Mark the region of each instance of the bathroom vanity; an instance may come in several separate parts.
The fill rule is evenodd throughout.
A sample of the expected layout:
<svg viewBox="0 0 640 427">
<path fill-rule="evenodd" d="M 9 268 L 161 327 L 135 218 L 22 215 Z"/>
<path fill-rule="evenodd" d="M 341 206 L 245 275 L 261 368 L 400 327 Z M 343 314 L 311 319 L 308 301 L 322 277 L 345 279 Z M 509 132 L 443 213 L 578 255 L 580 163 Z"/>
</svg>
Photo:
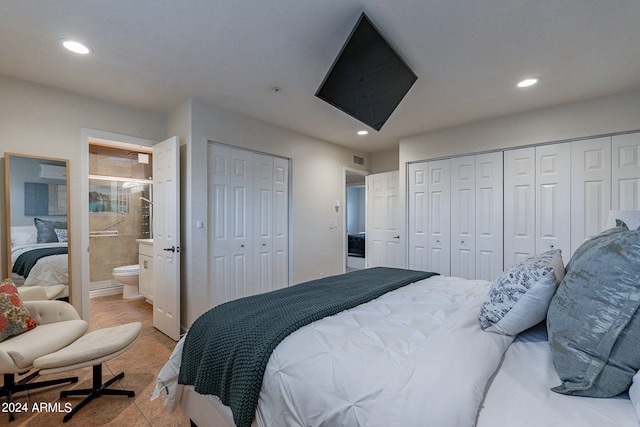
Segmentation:
<svg viewBox="0 0 640 427">
<path fill-rule="evenodd" d="M 153 262 L 153 239 L 137 239 L 139 246 L 139 293 L 146 298 L 146 302 L 153 303 L 154 285 Z"/>
</svg>

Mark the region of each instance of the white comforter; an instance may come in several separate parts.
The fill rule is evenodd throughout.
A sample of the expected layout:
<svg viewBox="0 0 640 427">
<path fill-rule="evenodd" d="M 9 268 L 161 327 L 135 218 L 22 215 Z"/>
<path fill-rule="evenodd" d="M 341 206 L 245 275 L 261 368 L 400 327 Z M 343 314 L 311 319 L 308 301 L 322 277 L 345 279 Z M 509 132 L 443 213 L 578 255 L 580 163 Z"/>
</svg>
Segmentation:
<svg viewBox="0 0 640 427">
<path fill-rule="evenodd" d="M 59 254 L 45 257 L 39 259 L 29 273 L 28 277 L 21 284 L 22 276 L 15 277 L 16 283 L 26 286 L 48 286 L 64 284 L 68 284 L 68 254 Z M 20 255 L 31 250 L 50 247 L 67 247 L 67 242 L 62 243 L 31 244 L 18 246 L 12 248 L 12 266 Z"/>
<path fill-rule="evenodd" d="M 388 426 L 392 425 L 473 426 L 488 383 L 500 363 L 503 354 L 514 338 L 481 331 L 477 317 L 488 288 L 488 282 L 436 276 L 388 293 L 373 301 L 303 327 L 286 338 L 274 351 L 266 368 L 256 416 L 257 426 Z M 183 387 L 175 384 L 182 348 L 180 342 L 170 360 L 159 375 L 155 395 L 163 394 L 168 409 L 173 410 Z"/>
</svg>

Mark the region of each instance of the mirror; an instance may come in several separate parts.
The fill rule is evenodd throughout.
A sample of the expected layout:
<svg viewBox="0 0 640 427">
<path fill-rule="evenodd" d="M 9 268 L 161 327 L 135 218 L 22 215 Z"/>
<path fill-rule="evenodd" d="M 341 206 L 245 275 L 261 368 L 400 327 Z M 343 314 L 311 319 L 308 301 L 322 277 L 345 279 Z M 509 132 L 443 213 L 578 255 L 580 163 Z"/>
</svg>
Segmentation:
<svg viewBox="0 0 640 427">
<path fill-rule="evenodd" d="M 6 240 L 8 275 L 17 286 L 43 286 L 49 298 L 70 298 L 71 289 L 70 259 L 71 255 L 68 243 L 70 239 L 69 224 L 68 160 L 5 153 L 6 223 Z"/>
</svg>

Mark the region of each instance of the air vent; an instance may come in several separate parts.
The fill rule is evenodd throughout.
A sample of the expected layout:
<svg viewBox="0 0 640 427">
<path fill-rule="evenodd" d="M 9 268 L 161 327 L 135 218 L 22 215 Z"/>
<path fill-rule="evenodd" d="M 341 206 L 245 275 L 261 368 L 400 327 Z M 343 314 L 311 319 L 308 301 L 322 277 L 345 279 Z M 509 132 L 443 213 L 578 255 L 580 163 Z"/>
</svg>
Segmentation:
<svg viewBox="0 0 640 427">
<path fill-rule="evenodd" d="M 353 162 L 354 164 L 363 165 L 365 164 L 365 162 L 364 158 L 354 155 L 353 158 Z"/>
</svg>

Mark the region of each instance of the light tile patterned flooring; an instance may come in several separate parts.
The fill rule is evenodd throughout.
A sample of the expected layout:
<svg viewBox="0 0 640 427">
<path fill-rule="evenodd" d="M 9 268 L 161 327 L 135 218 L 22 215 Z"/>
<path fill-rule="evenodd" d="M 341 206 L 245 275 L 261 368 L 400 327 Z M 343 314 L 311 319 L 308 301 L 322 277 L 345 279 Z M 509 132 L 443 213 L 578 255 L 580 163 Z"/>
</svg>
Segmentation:
<svg viewBox="0 0 640 427">
<path fill-rule="evenodd" d="M 60 402 L 62 409 L 67 401 L 75 406 L 83 397 L 71 397 L 59 399 L 60 390 L 91 388 L 93 370 L 89 367 L 59 374 L 40 377 L 42 380 L 74 376 L 80 377 L 78 383 L 60 385 L 38 390 L 19 393 L 14 397 L 14 401 L 28 404 L 29 413 L 17 413 L 15 421 L 8 423 L 8 414 L 0 412 L 0 426 L 20 427 L 79 426 L 85 427 L 112 426 L 134 427 L 141 426 L 166 427 L 190 426 L 188 418 L 182 415 L 179 408 L 171 415 L 163 408 L 162 397 L 150 402 L 157 374 L 170 355 L 175 342 L 152 327 L 152 306 L 144 301 L 123 301 L 120 295 L 90 299 L 90 330 L 113 326 L 138 320 L 143 323 L 142 336 L 133 347 L 121 355 L 103 364 L 103 382 L 123 371 L 125 375 L 123 379 L 115 383 L 110 387 L 135 391 L 135 398 L 123 396 L 103 396 L 96 399 L 83 408 L 68 422 L 63 425 L 64 412 L 31 412 L 33 404 Z"/>
</svg>

